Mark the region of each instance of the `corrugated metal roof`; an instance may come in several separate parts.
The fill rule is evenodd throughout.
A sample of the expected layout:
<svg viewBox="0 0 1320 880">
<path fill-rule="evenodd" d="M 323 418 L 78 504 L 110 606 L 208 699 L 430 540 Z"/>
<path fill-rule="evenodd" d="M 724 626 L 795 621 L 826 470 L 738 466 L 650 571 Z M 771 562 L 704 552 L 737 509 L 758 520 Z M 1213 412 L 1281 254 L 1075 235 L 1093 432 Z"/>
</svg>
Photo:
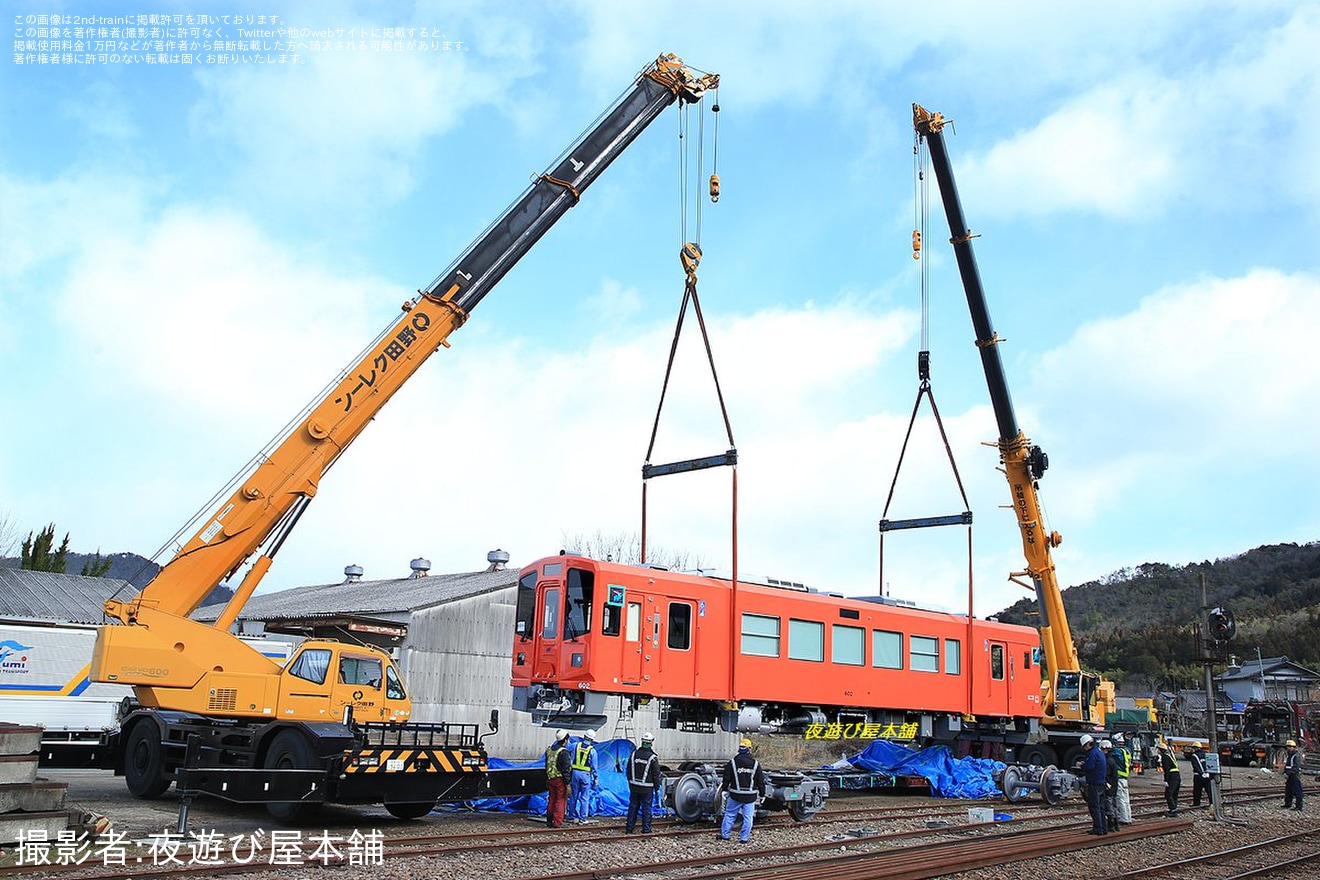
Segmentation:
<svg viewBox="0 0 1320 880">
<path fill-rule="evenodd" d="M 1217 680 L 1227 681 L 1244 679 L 1248 680 L 1261 678 L 1262 674 L 1266 677 L 1281 678 L 1320 679 L 1320 675 L 1290 660 L 1285 656 L 1243 661 L 1239 667 L 1231 667 L 1223 674 L 1216 676 Z"/>
<path fill-rule="evenodd" d="M 0 616 L 22 619 L 34 619 L 98 624 L 105 622 L 102 610 L 103 603 L 118 591 L 124 590 L 125 597 L 133 595 L 136 591 L 128 582 L 116 579 L 98 578 L 7 568 L 0 568 Z"/>
<path fill-rule="evenodd" d="M 517 570 L 506 570 L 444 574 L 432 574 L 425 577 L 365 581 L 296 587 L 272 593 L 252 596 L 240 615 L 248 620 L 351 614 L 376 616 L 393 613 L 408 613 L 431 606 L 510 587 L 516 582 Z M 201 609 L 192 616 L 199 620 L 215 620 L 224 606 L 216 605 Z"/>
</svg>

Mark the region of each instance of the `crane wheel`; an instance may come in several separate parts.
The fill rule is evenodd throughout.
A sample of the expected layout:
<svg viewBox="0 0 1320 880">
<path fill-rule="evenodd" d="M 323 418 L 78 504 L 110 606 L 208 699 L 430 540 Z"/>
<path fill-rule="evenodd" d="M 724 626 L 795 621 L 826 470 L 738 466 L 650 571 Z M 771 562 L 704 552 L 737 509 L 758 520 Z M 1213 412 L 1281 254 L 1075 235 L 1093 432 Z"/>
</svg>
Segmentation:
<svg viewBox="0 0 1320 880">
<path fill-rule="evenodd" d="M 152 799 L 160 796 L 171 786 L 171 780 L 165 775 L 162 743 L 159 728 L 149 718 L 135 723 L 127 736 L 124 753 L 124 774 L 127 787 L 132 796 L 142 799 Z"/>
<path fill-rule="evenodd" d="M 275 736 L 265 757 L 264 765 L 265 769 L 284 770 L 289 769 L 302 770 L 315 769 L 315 758 L 311 747 L 305 736 L 294 730 L 283 730 Z M 267 804 L 267 812 L 278 821 L 293 823 L 308 818 L 319 810 L 320 803 L 284 802 L 271 802 Z"/>
<path fill-rule="evenodd" d="M 436 807 L 436 800 L 426 802 L 385 803 L 384 807 L 392 816 L 404 820 L 414 820 L 426 816 Z"/>
</svg>

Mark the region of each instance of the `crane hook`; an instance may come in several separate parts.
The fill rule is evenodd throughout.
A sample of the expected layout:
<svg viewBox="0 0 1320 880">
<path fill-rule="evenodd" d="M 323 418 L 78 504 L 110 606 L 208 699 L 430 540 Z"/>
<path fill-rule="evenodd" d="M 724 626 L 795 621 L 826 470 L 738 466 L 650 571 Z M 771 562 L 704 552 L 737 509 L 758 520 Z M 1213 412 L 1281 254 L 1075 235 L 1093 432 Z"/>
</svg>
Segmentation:
<svg viewBox="0 0 1320 880">
<path fill-rule="evenodd" d="M 718 174 L 711 174 L 709 186 L 710 199 L 712 203 L 718 203 L 720 195 L 720 180 Z"/>
<path fill-rule="evenodd" d="M 912 241 L 913 259 L 920 259 L 920 255 L 922 244 L 921 234 L 919 230 L 914 230 L 912 234 Z"/>
</svg>

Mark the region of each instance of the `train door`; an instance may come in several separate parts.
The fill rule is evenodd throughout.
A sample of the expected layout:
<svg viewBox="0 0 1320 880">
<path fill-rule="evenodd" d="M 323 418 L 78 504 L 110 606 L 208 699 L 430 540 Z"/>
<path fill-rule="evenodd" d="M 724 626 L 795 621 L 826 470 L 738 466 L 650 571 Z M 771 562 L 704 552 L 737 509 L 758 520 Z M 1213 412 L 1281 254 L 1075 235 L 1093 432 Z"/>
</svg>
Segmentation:
<svg viewBox="0 0 1320 880">
<path fill-rule="evenodd" d="M 987 713 L 1006 716 L 1011 714 L 1009 703 L 1010 693 L 1010 683 L 1013 677 L 1013 659 L 1006 643 L 992 640 L 988 642 L 989 656 L 989 674 L 986 678 Z"/>
<path fill-rule="evenodd" d="M 638 593 L 629 593 L 623 609 L 623 632 L 624 638 L 621 674 L 624 684 L 636 685 L 641 684 L 644 653 L 647 643 L 643 637 L 643 596 Z"/>
<path fill-rule="evenodd" d="M 694 691 L 696 671 L 696 647 L 697 603 L 689 599 L 667 597 L 654 602 L 654 616 L 658 625 L 654 629 L 652 646 L 658 659 L 661 689 L 673 693 L 688 694 Z"/>
<path fill-rule="evenodd" d="M 533 680 L 557 680 L 560 673 L 559 638 L 563 609 L 563 596 L 562 581 L 546 584 L 543 580 L 536 609 L 534 640 Z"/>
</svg>

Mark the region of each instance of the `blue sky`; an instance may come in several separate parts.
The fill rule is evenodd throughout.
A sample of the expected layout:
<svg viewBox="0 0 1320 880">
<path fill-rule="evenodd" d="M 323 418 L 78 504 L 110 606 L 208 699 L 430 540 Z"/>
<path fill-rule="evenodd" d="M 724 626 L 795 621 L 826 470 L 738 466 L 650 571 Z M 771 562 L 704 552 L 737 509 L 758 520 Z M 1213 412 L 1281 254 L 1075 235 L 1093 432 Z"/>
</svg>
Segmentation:
<svg viewBox="0 0 1320 880">
<path fill-rule="evenodd" d="M 78 550 L 154 552 L 471 241 L 663 51 L 721 75 L 718 156 L 723 198 L 702 208 L 701 299 L 737 445 L 739 569 L 856 595 L 878 590 L 877 526 L 917 388 L 920 274 L 909 249 L 914 209 L 911 102 L 953 118 L 947 137 L 1021 425 L 1052 459 L 1041 490 L 1065 586 L 1153 560 L 1181 564 L 1319 536 L 1320 188 L 1320 6 L 1302 3 L 726 3 L 717 9 L 633 3 L 160 3 L 143 13 L 272 15 L 297 28 L 431 28 L 462 47 L 430 52 L 306 51 L 297 64 L 16 64 L 12 48 L 0 78 L 0 365 L 9 379 L 6 430 L 0 432 L 0 513 L 16 536 L 53 521 Z M 262 589 L 338 581 L 345 564 L 363 564 L 368 578 L 402 576 L 417 555 L 441 571 L 475 570 L 499 546 L 518 564 L 558 551 L 569 536 L 638 532 L 642 466 L 682 288 L 678 116 L 672 110 L 650 127 L 492 293 L 329 474 Z M 1005 576 L 1022 565 L 1020 544 L 993 449 L 996 432 L 941 211 L 933 189 L 928 235 L 933 386 L 973 508 L 975 612 L 987 615 L 1026 595 Z M 650 543 L 727 570 L 731 560 L 729 474 L 722 469 L 651 482 Z M 689 324 L 660 427 L 655 462 L 720 453 L 727 442 L 694 325 Z M 892 594 L 964 610 L 968 585 L 964 531 L 891 536 L 884 575 Z M 962 509 L 932 422 L 923 418 L 900 475 L 891 517 L 939 515 Z M 126 15 L 122 4 L 42 2 L 30 14 Z M 27 8 L 5 21 L 25 41 Z"/>
</svg>

